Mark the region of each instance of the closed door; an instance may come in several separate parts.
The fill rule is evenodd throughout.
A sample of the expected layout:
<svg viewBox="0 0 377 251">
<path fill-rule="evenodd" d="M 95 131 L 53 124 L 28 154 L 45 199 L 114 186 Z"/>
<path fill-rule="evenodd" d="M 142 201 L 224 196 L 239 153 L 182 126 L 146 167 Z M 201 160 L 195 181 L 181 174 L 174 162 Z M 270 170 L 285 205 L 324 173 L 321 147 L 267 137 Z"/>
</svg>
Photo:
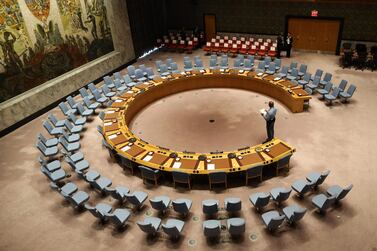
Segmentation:
<svg viewBox="0 0 377 251">
<path fill-rule="evenodd" d="M 211 14 L 205 14 L 204 19 L 204 25 L 205 29 L 206 41 L 209 41 L 216 36 L 216 16 Z"/>
<path fill-rule="evenodd" d="M 340 30 L 340 21 L 336 20 L 309 19 L 290 18 L 288 22 L 288 32 L 292 34 L 294 40 L 293 44 L 293 48 L 311 50 L 316 50 L 330 52 L 336 52 L 337 45 L 338 41 L 338 37 Z"/>
</svg>

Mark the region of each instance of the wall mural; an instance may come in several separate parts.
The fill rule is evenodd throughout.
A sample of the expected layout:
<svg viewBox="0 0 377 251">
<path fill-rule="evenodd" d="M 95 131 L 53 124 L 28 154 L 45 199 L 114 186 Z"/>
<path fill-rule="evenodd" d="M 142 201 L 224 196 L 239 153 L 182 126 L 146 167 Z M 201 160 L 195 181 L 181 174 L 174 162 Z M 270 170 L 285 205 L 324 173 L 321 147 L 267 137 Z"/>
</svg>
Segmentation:
<svg viewBox="0 0 377 251">
<path fill-rule="evenodd" d="M 86 63 L 93 60 L 114 50 L 106 9 L 103 0 L 0 0 L 0 102 L 2 102 Z"/>
</svg>

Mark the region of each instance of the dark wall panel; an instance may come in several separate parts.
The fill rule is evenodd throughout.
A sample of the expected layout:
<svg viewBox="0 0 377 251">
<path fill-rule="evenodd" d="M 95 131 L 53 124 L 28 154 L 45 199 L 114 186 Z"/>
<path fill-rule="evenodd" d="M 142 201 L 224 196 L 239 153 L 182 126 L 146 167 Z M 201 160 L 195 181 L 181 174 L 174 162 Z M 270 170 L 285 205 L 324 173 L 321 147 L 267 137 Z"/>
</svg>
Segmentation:
<svg viewBox="0 0 377 251">
<path fill-rule="evenodd" d="M 144 51 L 152 48 L 155 44 L 156 38 L 165 34 L 167 29 L 166 24 L 166 16 L 167 18 L 165 0 L 127 0 L 128 13 L 129 17 L 132 34 L 135 53 L 136 56 L 140 56 Z"/>
<path fill-rule="evenodd" d="M 296 1 L 247 0 L 167 0 L 167 22 L 169 28 L 180 28 L 184 26 L 188 29 L 197 26 L 203 29 L 203 14 L 206 13 L 216 14 L 217 20 L 217 30 L 221 32 L 233 32 L 263 34 L 277 34 L 285 30 L 285 15 L 310 15 L 311 10 L 315 9 L 319 11 L 319 16 L 328 17 L 339 17 L 344 18 L 344 22 L 343 39 L 377 41 L 377 20 L 376 16 L 377 10 L 377 4 L 367 4 L 349 3 L 308 3 Z"/>
</svg>

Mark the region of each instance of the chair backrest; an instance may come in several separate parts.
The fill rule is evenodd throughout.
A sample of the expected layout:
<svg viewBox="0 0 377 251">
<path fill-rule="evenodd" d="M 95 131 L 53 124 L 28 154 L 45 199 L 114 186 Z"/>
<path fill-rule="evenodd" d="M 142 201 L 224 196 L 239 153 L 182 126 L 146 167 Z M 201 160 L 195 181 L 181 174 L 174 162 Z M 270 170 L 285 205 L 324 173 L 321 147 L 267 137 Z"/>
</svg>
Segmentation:
<svg viewBox="0 0 377 251">
<path fill-rule="evenodd" d="M 38 138 L 44 143 L 42 144 L 46 144 L 47 139 L 40 133 L 37 135 L 37 139 Z"/>
<path fill-rule="evenodd" d="M 183 172 L 178 171 L 174 171 L 172 172 L 173 180 L 176 182 L 184 183 L 188 183 L 190 180 L 190 174 Z"/>
<path fill-rule="evenodd" d="M 149 68 L 146 68 L 146 72 L 149 77 L 155 76 L 154 75 L 154 73 L 152 68 L 151 67 L 147 67 Z"/>
<path fill-rule="evenodd" d="M 336 200 L 336 197 L 334 196 L 330 196 L 332 197 L 327 197 L 327 198 L 321 209 L 324 210 L 325 210 L 331 206 L 333 205 Z"/>
<path fill-rule="evenodd" d="M 263 166 L 255 166 L 257 167 L 252 167 L 246 170 L 247 176 L 250 177 L 260 176 L 261 175 L 263 170 Z"/>
<path fill-rule="evenodd" d="M 283 66 L 281 70 L 282 75 L 283 74 L 287 74 L 288 72 L 288 67 L 287 66 Z"/>
<path fill-rule="evenodd" d="M 139 65 L 139 69 L 143 72 L 142 73 L 146 72 L 146 66 L 144 64 L 140 64 L 142 65 Z"/>
<path fill-rule="evenodd" d="M 43 125 L 48 132 L 51 133 L 54 128 L 53 127 L 48 121 L 44 121 L 43 124 Z"/>
<path fill-rule="evenodd" d="M 290 65 L 290 67 L 289 67 L 291 70 L 295 68 L 297 68 L 297 62 L 291 62 Z"/>
<path fill-rule="evenodd" d="M 301 64 L 300 69 L 299 67 L 299 72 L 305 73 L 307 70 L 307 65 L 305 64 Z"/>
<path fill-rule="evenodd" d="M 178 70 L 178 66 L 176 62 L 173 62 L 171 65 L 171 70 L 173 71 L 177 71 Z"/>
<path fill-rule="evenodd" d="M 141 78 L 145 75 L 143 75 L 143 71 L 141 69 L 137 69 L 136 68 L 135 73 L 136 78 Z"/>
<path fill-rule="evenodd" d="M 221 232 L 221 229 L 219 225 L 213 226 L 214 227 L 210 226 L 204 225 L 204 235 L 207 236 L 212 237 L 219 236 Z"/>
<path fill-rule="evenodd" d="M 292 155 L 289 155 L 279 160 L 277 164 L 279 165 L 277 166 L 284 166 L 289 164 L 290 159 Z"/>
<path fill-rule="evenodd" d="M 342 79 L 339 85 L 339 90 L 340 88 L 343 92 L 344 91 L 348 82 L 348 81 L 343 79 L 343 81 Z"/>
<path fill-rule="evenodd" d="M 239 58 L 236 58 L 234 61 L 234 67 L 236 68 L 241 66 L 241 60 L 240 62 Z"/>
<path fill-rule="evenodd" d="M 325 170 L 327 171 L 322 172 L 319 179 L 318 180 L 316 184 L 317 185 L 318 185 L 322 184 L 327 177 L 330 173 L 330 170 Z"/>
<path fill-rule="evenodd" d="M 184 56 L 184 61 L 191 61 L 190 57 L 186 56 Z"/>
<path fill-rule="evenodd" d="M 135 67 L 132 65 L 131 65 L 127 67 L 127 71 L 129 75 L 135 75 Z"/>
<path fill-rule="evenodd" d="M 291 219 L 289 219 L 293 222 L 297 222 L 302 219 L 307 211 L 307 209 L 305 208 L 298 208 L 296 209 L 295 209 L 294 213 Z"/>
<path fill-rule="evenodd" d="M 264 61 L 260 61 L 258 64 L 258 69 L 264 70 L 265 68 L 265 62 Z"/>
<path fill-rule="evenodd" d="M 68 112 L 69 109 L 68 108 L 64 102 L 60 102 L 62 103 L 59 103 L 59 107 L 63 112 L 64 114 Z"/>
<path fill-rule="evenodd" d="M 80 91 L 81 96 L 84 98 L 89 96 L 89 95 L 86 89 L 84 88 L 80 88 L 79 93 Z"/>
<path fill-rule="evenodd" d="M 336 98 L 339 96 L 340 90 L 338 87 L 335 87 L 333 90 L 332 95 Z"/>
<path fill-rule="evenodd" d="M 327 82 L 331 80 L 332 76 L 332 74 L 330 73 L 326 73 L 323 80 Z"/>
<path fill-rule="evenodd" d="M 231 235 L 239 235 L 244 233 L 245 231 L 245 220 L 242 218 L 235 218 L 237 219 L 232 219 L 234 220 L 230 222 L 229 228 L 228 230 Z M 238 221 L 233 221 L 236 220 Z"/>
<path fill-rule="evenodd" d="M 101 98 L 101 95 L 98 90 L 94 90 L 93 93 L 93 95 L 95 98 L 97 100 Z"/>
<path fill-rule="evenodd" d="M 126 84 L 128 84 L 132 82 L 132 80 L 128 74 L 127 74 L 123 76 L 123 78 Z"/>
<path fill-rule="evenodd" d="M 347 92 L 348 94 L 352 96 L 356 89 L 356 86 L 352 84 L 351 84 L 348 89 Z"/>
<path fill-rule="evenodd" d="M 213 58 L 211 58 L 210 61 L 210 67 L 216 67 L 217 61 L 216 63 L 217 60 Z"/>
<path fill-rule="evenodd" d="M 65 127 L 70 130 L 74 127 L 73 126 L 68 120 L 65 120 L 64 123 Z"/>
<path fill-rule="evenodd" d="M 267 64 L 269 64 L 271 61 L 271 57 L 268 56 L 264 58 L 264 62 Z"/>
<path fill-rule="evenodd" d="M 66 99 L 69 105 L 73 108 L 74 105 L 76 105 L 76 103 L 72 97 L 73 96 L 68 96 Z"/>
<path fill-rule="evenodd" d="M 173 201 L 172 203 L 174 210 L 175 211 L 180 213 L 184 213 L 188 212 L 189 208 L 188 208 L 186 203 L 183 201 L 179 202 Z"/>
<path fill-rule="evenodd" d="M 150 199 L 150 203 L 152 207 L 153 208 L 157 210 L 161 210 L 165 209 L 165 206 L 162 200 L 158 200 Z"/>
<path fill-rule="evenodd" d="M 317 69 L 315 75 L 316 76 L 320 77 L 320 79 L 323 73 L 323 70 L 319 69 Z"/>
<path fill-rule="evenodd" d="M 311 78 L 311 74 L 309 73 L 305 73 L 304 78 L 305 81 L 309 82 Z"/>
<path fill-rule="evenodd" d="M 139 166 L 139 168 L 141 172 L 142 177 L 145 178 L 149 179 L 153 179 L 157 176 L 156 175 L 155 171 L 147 167 L 143 166 Z"/>
<path fill-rule="evenodd" d="M 162 228 L 165 233 L 171 236 L 176 237 L 180 235 L 180 233 L 176 226 L 169 226 L 162 224 Z"/>
<path fill-rule="evenodd" d="M 168 70 L 167 65 L 165 64 L 161 64 L 160 68 L 160 72 L 163 73 L 167 72 Z"/>
<path fill-rule="evenodd" d="M 192 62 L 190 61 L 184 61 L 184 67 L 185 69 L 189 69 L 192 68 Z"/>
<path fill-rule="evenodd" d="M 160 64 L 161 66 L 162 62 L 161 60 L 156 60 L 155 63 L 157 69 L 160 69 Z"/>
<path fill-rule="evenodd" d="M 271 219 L 271 220 L 268 224 L 268 228 L 272 230 L 277 229 L 283 222 L 285 217 L 286 216 L 282 215 L 277 217 Z"/>
<path fill-rule="evenodd" d="M 37 143 L 37 147 L 43 154 L 45 152 L 47 148 L 46 147 L 43 143 L 42 141 L 38 140 Z"/>
<path fill-rule="evenodd" d="M 269 65 L 269 71 L 271 71 L 275 72 L 276 68 L 275 67 L 275 63 L 273 62 L 272 61 Z"/>
<path fill-rule="evenodd" d="M 225 172 L 221 171 L 217 171 L 215 172 L 210 172 L 209 174 L 209 178 L 210 182 L 218 183 L 222 182 L 226 182 L 227 176 Z"/>
<path fill-rule="evenodd" d="M 82 114 L 85 110 L 85 109 L 81 103 L 77 103 L 77 107 L 78 111 Z"/>
<path fill-rule="evenodd" d="M 156 228 L 155 230 L 151 223 L 148 223 L 137 221 L 137 224 L 142 231 L 148 234 L 152 234 L 156 232 Z"/>
<path fill-rule="evenodd" d="M 339 200 L 343 199 L 348 193 L 352 190 L 353 186 L 351 183 L 350 185 L 342 190 L 339 194 L 336 199 Z"/>
<path fill-rule="evenodd" d="M 314 87 L 318 87 L 318 86 L 320 82 L 320 76 L 315 76 L 313 82 L 312 83 Z"/>
<path fill-rule="evenodd" d="M 197 67 L 203 67 L 203 61 L 202 63 L 201 59 L 200 59 L 195 62 L 195 63 Z"/>
<path fill-rule="evenodd" d="M 294 76 L 296 76 L 297 78 L 298 74 L 298 69 L 297 68 L 293 68 L 291 71 L 291 75 Z"/>
<path fill-rule="evenodd" d="M 226 57 L 221 57 L 221 61 L 220 65 L 225 67 L 226 66 L 228 65 L 228 58 Z"/>
<path fill-rule="evenodd" d="M 281 67 L 281 59 L 277 58 L 274 60 L 276 66 L 279 67 Z"/>
<path fill-rule="evenodd" d="M 77 120 L 76 116 L 72 113 L 71 112 L 68 116 L 71 121 L 75 123 Z"/>
<path fill-rule="evenodd" d="M 245 59 L 244 62 L 244 67 L 248 67 L 248 68 L 252 67 L 252 63 L 250 59 Z"/>
<path fill-rule="evenodd" d="M 269 203 L 270 199 L 270 195 L 269 194 L 265 194 L 267 195 L 259 197 L 258 198 L 256 202 L 256 205 L 254 206 L 259 207 L 263 207 L 267 205 Z"/>
<path fill-rule="evenodd" d="M 111 85 L 112 84 L 112 80 L 110 76 L 106 76 L 103 78 L 104 80 L 105 85 Z"/>
<path fill-rule="evenodd" d="M 252 55 L 248 55 L 247 58 L 253 63 L 254 63 L 255 57 Z"/>
<path fill-rule="evenodd" d="M 288 199 L 290 195 L 291 191 L 291 189 L 285 189 L 285 190 L 280 192 L 278 197 L 278 201 L 284 201 Z"/>
<path fill-rule="evenodd" d="M 56 124 L 58 121 L 58 119 L 56 118 L 54 114 L 50 113 L 48 116 L 48 119 L 54 124 L 52 125 L 56 125 Z"/>
<path fill-rule="evenodd" d="M 122 78 L 121 73 L 120 72 L 116 72 L 113 74 L 115 81 L 116 79 L 121 80 Z"/>
</svg>

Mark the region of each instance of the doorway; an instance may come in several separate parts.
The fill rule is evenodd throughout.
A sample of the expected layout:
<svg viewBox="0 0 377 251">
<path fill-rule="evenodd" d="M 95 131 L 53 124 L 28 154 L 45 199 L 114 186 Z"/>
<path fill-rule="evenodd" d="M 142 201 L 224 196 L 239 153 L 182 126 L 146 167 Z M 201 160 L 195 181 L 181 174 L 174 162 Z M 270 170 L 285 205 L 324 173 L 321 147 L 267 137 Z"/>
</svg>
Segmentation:
<svg viewBox="0 0 377 251">
<path fill-rule="evenodd" d="M 209 41 L 216 36 L 216 15 L 212 14 L 204 14 L 204 23 L 205 31 L 206 41 Z"/>
</svg>

